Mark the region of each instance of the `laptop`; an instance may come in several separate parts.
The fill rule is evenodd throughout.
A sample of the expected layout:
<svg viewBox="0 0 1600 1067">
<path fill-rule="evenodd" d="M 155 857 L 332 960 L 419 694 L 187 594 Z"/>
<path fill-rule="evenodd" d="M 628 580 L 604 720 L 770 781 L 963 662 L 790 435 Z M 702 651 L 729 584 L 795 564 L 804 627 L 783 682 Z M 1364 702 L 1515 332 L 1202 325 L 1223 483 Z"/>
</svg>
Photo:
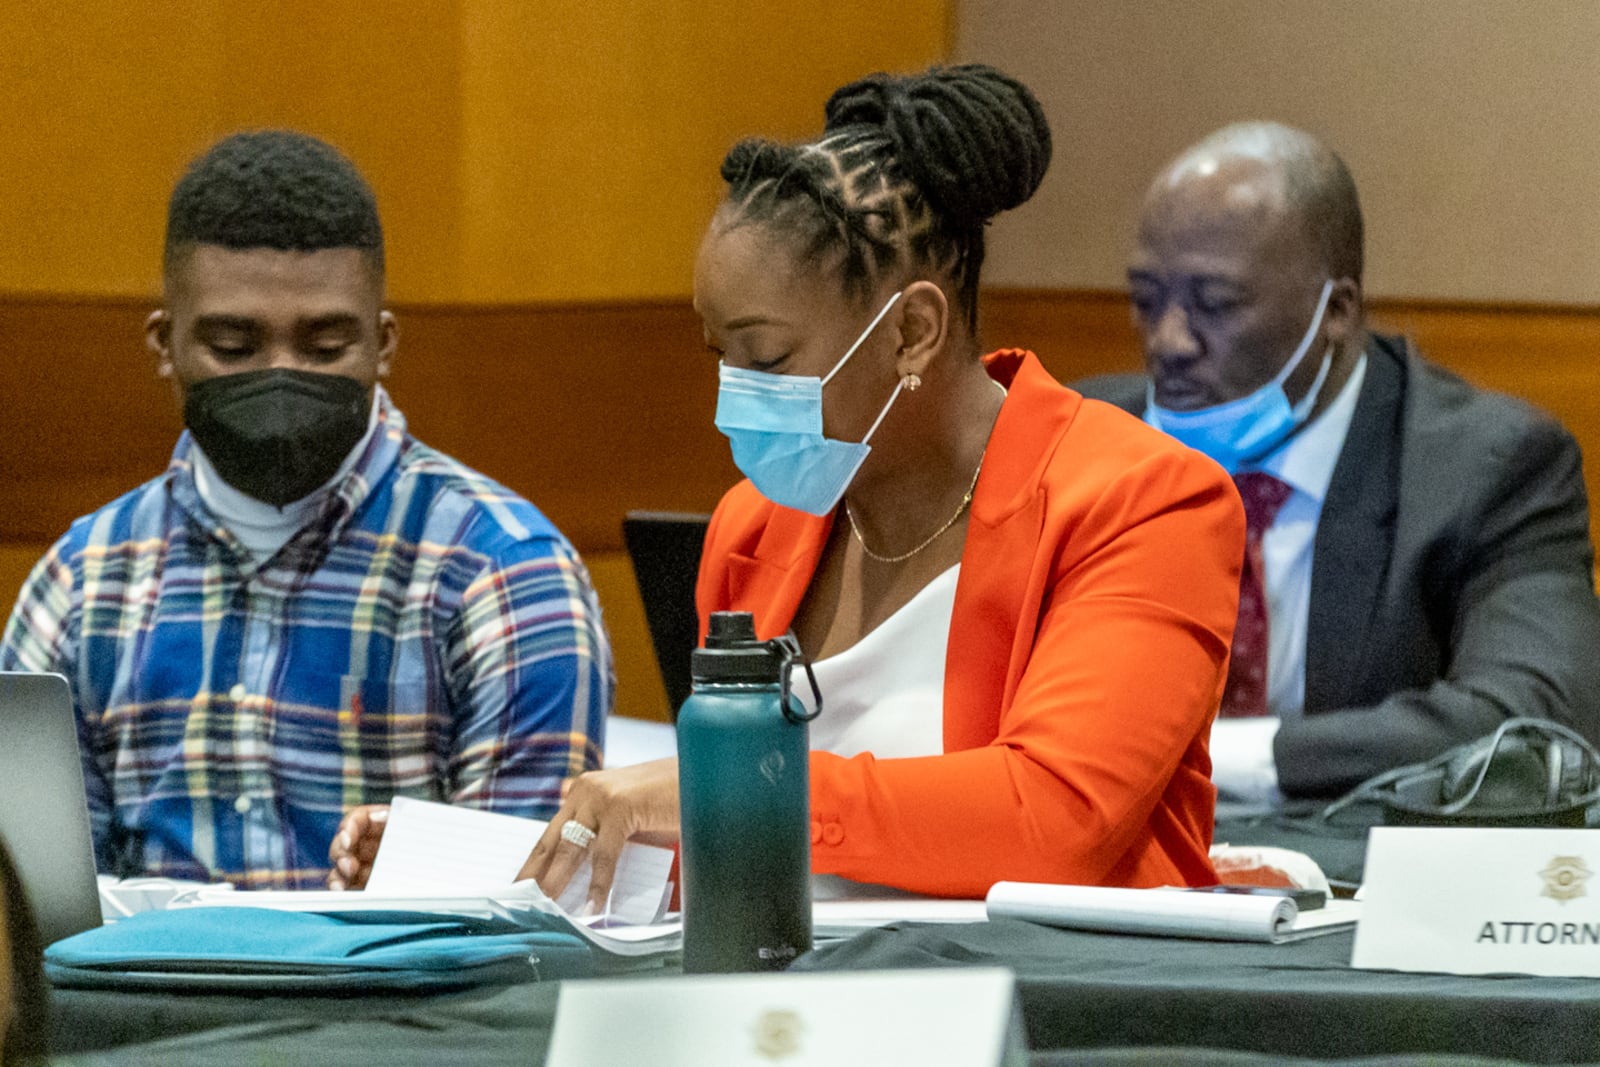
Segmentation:
<svg viewBox="0 0 1600 1067">
<path fill-rule="evenodd" d="M 710 515 L 667 512 L 631 511 L 623 520 L 624 541 L 634 570 L 658 666 L 673 719 L 691 691 L 691 652 L 698 644 L 698 620 L 695 604 L 695 589 L 703 544 L 710 519 Z"/>
<path fill-rule="evenodd" d="M 60 675 L 0 672 L 0 835 L 12 857 L 17 876 L 33 910 L 44 946 L 102 924 L 91 829 L 71 695 L 67 680 Z"/>
</svg>

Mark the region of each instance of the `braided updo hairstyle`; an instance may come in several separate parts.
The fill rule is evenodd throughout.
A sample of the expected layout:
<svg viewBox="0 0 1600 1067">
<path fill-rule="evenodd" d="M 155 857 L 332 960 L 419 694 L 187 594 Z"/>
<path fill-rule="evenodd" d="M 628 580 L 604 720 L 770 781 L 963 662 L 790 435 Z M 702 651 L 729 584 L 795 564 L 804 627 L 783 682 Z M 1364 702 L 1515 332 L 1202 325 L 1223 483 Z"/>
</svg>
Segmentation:
<svg viewBox="0 0 1600 1067">
<path fill-rule="evenodd" d="M 766 223 L 795 239 L 802 262 L 816 263 L 836 258 L 846 293 L 863 300 L 886 273 L 905 269 L 945 271 L 953 281 L 970 327 L 976 326 L 978 280 L 984 256 L 984 227 L 993 216 L 1024 203 L 1038 187 L 1051 159 L 1051 136 L 1043 111 L 1028 87 L 986 64 L 934 68 L 912 77 L 875 73 L 838 89 L 827 101 L 824 136 L 813 144 L 785 145 L 762 139 L 741 140 L 726 155 L 720 173 L 729 186 L 727 209 L 735 220 Z"/>
</svg>

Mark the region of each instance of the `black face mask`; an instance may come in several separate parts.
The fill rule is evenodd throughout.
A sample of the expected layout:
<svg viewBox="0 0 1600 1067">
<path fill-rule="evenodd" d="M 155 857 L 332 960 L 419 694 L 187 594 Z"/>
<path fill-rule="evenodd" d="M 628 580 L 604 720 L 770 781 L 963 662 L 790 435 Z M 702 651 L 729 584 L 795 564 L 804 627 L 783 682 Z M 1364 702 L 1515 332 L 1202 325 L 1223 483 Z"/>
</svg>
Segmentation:
<svg viewBox="0 0 1600 1067">
<path fill-rule="evenodd" d="M 233 373 L 188 384 L 183 413 L 190 432 L 222 478 L 240 492 L 277 507 L 302 499 L 329 480 L 367 430 L 371 398 L 362 383 L 341 375 L 281 369 Z"/>
</svg>

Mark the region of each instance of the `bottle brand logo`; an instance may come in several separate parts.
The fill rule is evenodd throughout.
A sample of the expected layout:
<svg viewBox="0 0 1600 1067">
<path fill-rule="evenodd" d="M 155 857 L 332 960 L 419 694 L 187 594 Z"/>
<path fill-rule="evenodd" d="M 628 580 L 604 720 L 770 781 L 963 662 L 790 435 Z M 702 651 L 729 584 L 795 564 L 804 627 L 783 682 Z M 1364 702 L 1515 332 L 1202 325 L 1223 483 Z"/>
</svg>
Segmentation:
<svg viewBox="0 0 1600 1067">
<path fill-rule="evenodd" d="M 783 775 L 786 765 L 786 760 L 780 751 L 774 750 L 763 757 L 759 764 L 760 773 L 773 785 L 777 785 Z"/>
<path fill-rule="evenodd" d="M 755 1051 L 764 1058 L 775 1061 L 797 1054 L 801 1051 L 800 1041 L 805 1027 L 798 1013 L 790 1010 L 775 1009 L 764 1012 L 758 1019 L 755 1026 Z"/>
</svg>

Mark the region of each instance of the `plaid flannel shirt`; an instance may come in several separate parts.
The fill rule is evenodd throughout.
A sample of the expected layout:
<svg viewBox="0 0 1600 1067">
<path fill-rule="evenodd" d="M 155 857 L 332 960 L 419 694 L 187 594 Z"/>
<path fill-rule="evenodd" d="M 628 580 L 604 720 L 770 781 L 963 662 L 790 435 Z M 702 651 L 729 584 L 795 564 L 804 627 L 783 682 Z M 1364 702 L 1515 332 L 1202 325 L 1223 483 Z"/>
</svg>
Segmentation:
<svg viewBox="0 0 1600 1067">
<path fill-rule="evenodd" d="M 256 561 L 206 509 L 196 491 L 185 432 L 165 474 L 76 522 L 34 568 L 0 643 L 0 670 L 59 671 L 71 681 L 98 858 L 102 871 L 223 879 L 251 888 L 316 886 L 327 875 L 327 847 L 345 809 L 402 794 L 544 818 L 555 812 L 562 780 L 598 765 L 613 684 L 610 650 L 588 574 L 570 544 L 529 502 L 407 435 L 403 417 L 379 388 L 380 424 L 353 471 L 332 489 L 319 515 L 268 561 Z"/>
</svg>

